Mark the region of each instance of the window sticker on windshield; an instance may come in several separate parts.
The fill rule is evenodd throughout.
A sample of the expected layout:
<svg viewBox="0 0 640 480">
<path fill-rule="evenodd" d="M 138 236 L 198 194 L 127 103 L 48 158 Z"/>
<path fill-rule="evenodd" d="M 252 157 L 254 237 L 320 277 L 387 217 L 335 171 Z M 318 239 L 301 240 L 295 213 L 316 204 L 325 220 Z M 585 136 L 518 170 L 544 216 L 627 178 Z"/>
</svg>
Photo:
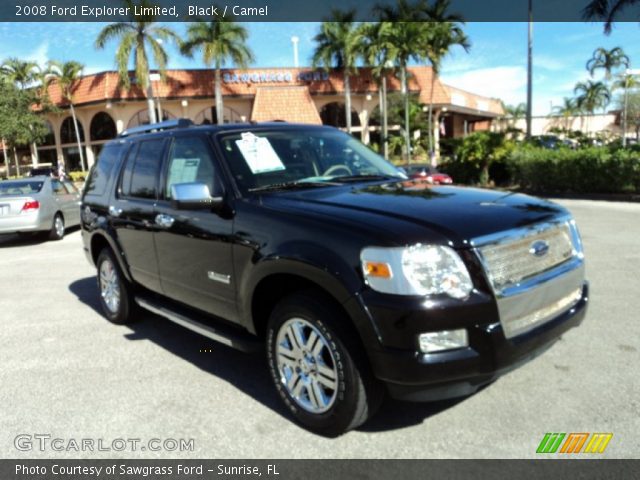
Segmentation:
<svg viewBox="0 0 640 480">
<path fill-rule="evenodd" d="M 235 142 L 253 174 L 257 174 L 285 170 L 285 167 L 270 143 L 266 138 L 255 136 L 252 132 L 241 133 L 241 139 Z"/>
</svg>

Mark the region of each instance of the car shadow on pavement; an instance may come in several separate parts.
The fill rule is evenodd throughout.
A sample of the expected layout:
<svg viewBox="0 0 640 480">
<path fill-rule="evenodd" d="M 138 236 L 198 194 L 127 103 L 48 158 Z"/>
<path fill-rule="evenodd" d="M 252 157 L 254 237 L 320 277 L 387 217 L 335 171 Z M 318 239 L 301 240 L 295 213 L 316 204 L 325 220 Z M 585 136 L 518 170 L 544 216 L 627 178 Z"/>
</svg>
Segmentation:
<svg viewBox="0 0 640 480">
<path fill-rule="evenodd" d="M 29 234 L 4 234 L 0 235 L 0 248 L 10 248 L 41 244 L 49 241 L 45 233 L 33 233 Z"/>
<path fill-rule="evenodd" d="M 129 332 L 124 335 L 128 340 L 149 340 L 168 351 L 191 363 L 195 366 L 224 380 L 288 420 L 293 420 L 281 403 L 272 385 L 264 356 L 260 354 L 247 354 L 210 340 L 159 316 L 143 310 L 138 320 L 131 324 L 124 326 Z M 421 423 L 426 419 L 455 405 L 464 399 L 427 403 L 417 403 L 401 402 L 387 398 L 376 416 L 357 430 L 363 432 L 380 432 L 408 427 Z M 76 281 L 69 285 L 69 290 L 81 301 L 93 309 L 107 322 L 102 315 L 97 285 L 95 277 L 88 277 Z"/>
</svg>

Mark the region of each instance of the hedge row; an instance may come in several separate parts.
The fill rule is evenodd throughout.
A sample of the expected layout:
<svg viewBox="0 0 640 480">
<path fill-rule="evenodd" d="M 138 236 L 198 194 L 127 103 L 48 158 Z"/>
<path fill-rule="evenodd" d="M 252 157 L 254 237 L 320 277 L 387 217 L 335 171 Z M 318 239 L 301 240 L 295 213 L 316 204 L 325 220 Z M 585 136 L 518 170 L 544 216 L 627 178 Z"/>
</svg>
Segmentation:
<svg viewBox="0 0 640 480">
<path fill-rule="evenodd" d="M 564 149 L 552 150 L 527 148 L 515 149 L 506 161 L 510 183 L 536 192 L 563 193 L 640 193 L 640 153 L 621 149 L 615 150 L 601 147 L 575 150 Z"/>
</svg>

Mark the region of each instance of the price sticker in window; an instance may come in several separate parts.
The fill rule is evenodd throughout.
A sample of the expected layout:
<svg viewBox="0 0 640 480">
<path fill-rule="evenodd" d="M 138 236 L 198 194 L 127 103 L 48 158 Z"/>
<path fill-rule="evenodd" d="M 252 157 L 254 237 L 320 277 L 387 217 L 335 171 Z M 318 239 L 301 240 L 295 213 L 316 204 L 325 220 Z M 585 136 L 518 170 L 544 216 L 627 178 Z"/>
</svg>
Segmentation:
<svg viewBox="0 0 640 480">
<path fill-rule="evenodd" d="M 258 174 L 284 170 L 286 168 L 268 140 L 263 137 L 259 137 L 250 132 L 241 133 L 241 138 L 235 142 L 253 174 Z"/>
</svg>

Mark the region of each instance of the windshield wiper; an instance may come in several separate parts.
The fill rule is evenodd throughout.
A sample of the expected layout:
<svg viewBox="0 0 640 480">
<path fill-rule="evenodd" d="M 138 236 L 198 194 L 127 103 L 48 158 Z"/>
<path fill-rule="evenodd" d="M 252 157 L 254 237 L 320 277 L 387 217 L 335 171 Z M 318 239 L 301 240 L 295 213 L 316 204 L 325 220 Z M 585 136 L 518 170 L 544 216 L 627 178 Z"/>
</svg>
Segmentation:
<svg viewBox="0 0 640 480">
<path fill-rule="evenodd" d="M 291 190 L 305 188 L 321 187 L 333 185 L 337 185 L 335 183 L 323 181 L 293 181 L 291 182 L 287 182 L 277 183 L 249 189 L 250 192 L 270 191 L 285 190 Z"/>
<path fill-rule="evenodd" d="M 363 181 L 390 180 L 407 180 L 402 177 L 390 175 L 378 174 L 358 174 L 356 175 L 351 175 L 335 177 L 332 178 L 332 181 L 336 182 L 345 183 Z"/>
</svg>

